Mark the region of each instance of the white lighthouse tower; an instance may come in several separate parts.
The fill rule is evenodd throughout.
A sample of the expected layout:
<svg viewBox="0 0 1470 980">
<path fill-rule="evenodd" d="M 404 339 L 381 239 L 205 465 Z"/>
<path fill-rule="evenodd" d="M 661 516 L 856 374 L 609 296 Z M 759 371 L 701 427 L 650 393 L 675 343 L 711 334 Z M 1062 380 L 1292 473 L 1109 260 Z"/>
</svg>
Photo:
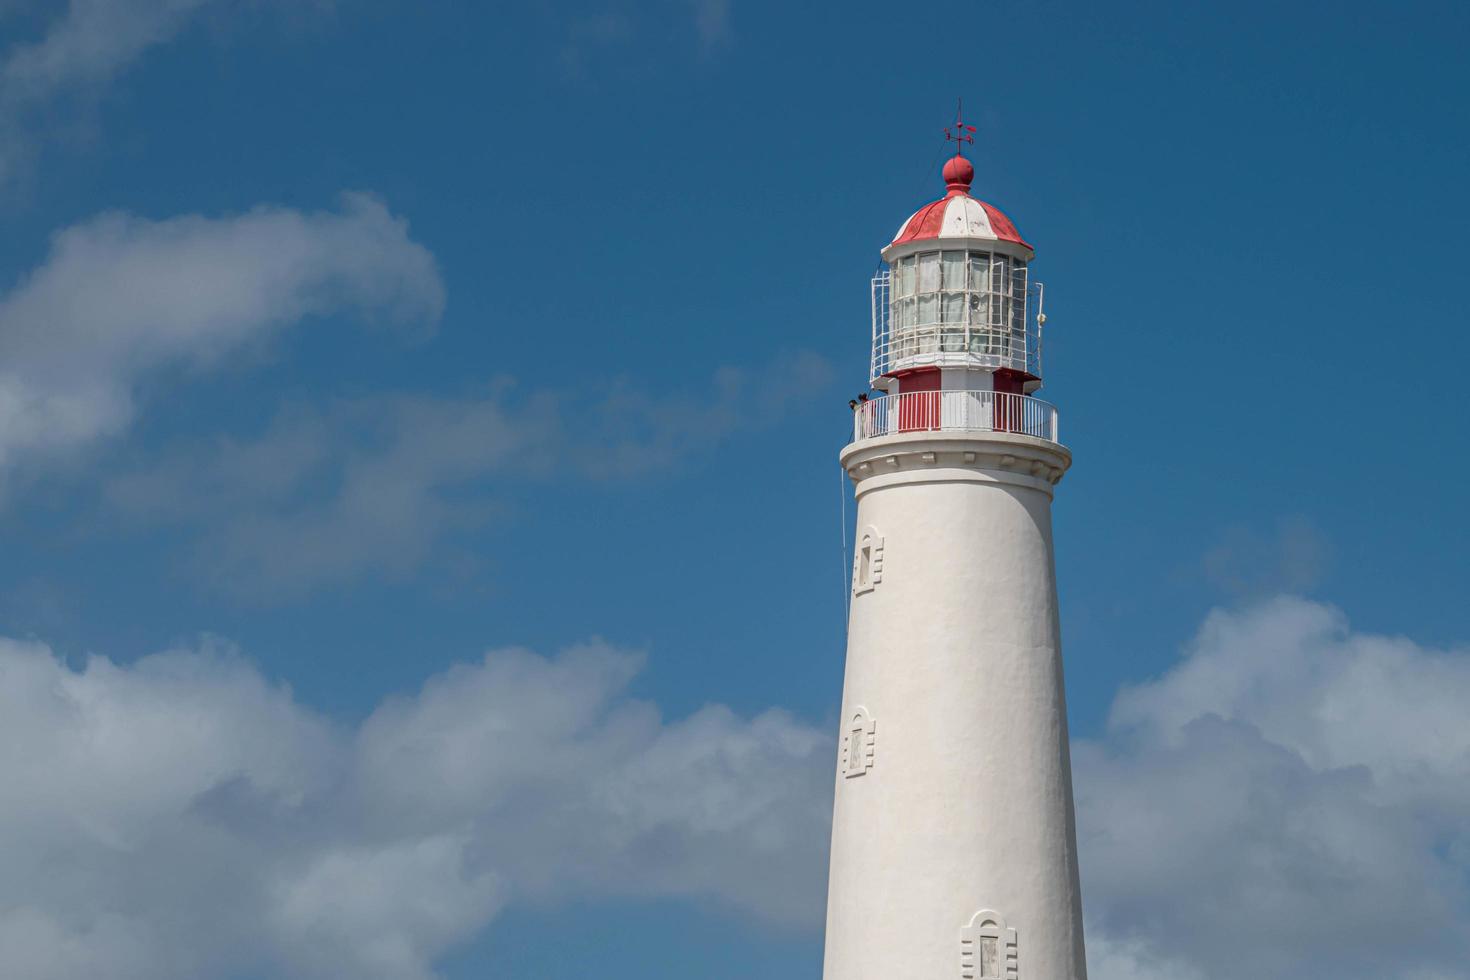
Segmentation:
<svg viewBox="0 0 1470 980">
<path fill-rule="evenodd" d="M 1041 386 L 1041 286 L 1029 278 L 1034 251 L 999 210 L 969 195 L 974 169 L 961 151 L 942 168 L 948 194 L 912 215 L 882 252 L 883 265 L 873 281 L 872 398 L 857 405 L 852 441 L 839 457 L 856 488 L 857 528 L 832 841 L 824 980 L 1085 980 L 1086 973 L 1050 512 L 1055 487 L 1072 460 L 1058 440 L 1056 409 L 1031 395 Z M 974 128 L 956 125 L 960 150 Z"/>
</svg>

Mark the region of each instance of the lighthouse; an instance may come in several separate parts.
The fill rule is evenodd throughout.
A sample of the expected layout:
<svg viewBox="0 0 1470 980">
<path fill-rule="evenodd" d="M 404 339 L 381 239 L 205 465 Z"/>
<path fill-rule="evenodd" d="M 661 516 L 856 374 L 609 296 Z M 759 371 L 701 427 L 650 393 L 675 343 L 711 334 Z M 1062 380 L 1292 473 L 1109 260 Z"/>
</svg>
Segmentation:
<svg viewBox="0 0 1470 980">
<path fill-rule="evenodd" d="M 856 490 L 857 514 L 830 865 L 823 980 L 1085 980 L 1086 971 L 1052 537 L 1051 503 L 1072 455 L 1059 441 L 1057 410 L 1034 394 L 1042 387 L 1043 286 L 1032 277 L 1033 248 L 1001 210 L 971 195 L 974 168 L 962 152 L 974 129 L 959 123 L 947 133 L 959 150 L 942 168 L 946 194 L 908 217 L 886 248 L 873 283 L 871 397 L 855 407 L 852 438 L 839 457 Z"/>
</svg>

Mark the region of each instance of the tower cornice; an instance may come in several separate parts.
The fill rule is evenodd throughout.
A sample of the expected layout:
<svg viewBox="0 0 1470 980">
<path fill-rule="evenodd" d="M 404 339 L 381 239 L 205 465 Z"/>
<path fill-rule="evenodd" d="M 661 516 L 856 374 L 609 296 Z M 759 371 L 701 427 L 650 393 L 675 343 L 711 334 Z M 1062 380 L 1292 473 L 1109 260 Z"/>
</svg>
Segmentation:
<svg viewBox="0 0 1470 980">
<path fill-rule="evenodd" d="M 1022 434 L 1003 432 L 907 432 L 852 442 L 842 450 L 839 461 L 855 484 L 857 496 L 894 485 L 949 482 L 994 483 L 1033 489 L 1051 498 L 1054 487 L 1072 463 L 1071 451 L 1060 444 Z"/>
</svg>

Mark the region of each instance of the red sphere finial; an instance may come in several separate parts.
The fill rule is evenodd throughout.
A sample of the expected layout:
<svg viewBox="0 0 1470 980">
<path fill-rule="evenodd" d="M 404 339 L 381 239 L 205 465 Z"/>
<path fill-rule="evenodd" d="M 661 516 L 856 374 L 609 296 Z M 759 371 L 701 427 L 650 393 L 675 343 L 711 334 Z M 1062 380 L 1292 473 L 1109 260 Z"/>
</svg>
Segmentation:
<svg viewBox="0 0 1470 980">
<path fill-rule="evenodd" d="M 974 169 L 969 160 L 958 153 L 943 166 L 942 176 L 946 183 L 950 196 L 961 194 L 968 194 L 974 177 Z"/>
</svg>

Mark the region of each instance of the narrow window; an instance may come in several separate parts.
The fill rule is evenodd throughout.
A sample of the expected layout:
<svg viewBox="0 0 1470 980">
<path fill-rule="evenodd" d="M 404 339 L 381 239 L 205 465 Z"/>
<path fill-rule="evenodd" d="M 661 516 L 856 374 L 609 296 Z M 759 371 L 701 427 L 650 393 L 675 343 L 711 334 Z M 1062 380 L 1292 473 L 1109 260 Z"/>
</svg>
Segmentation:
<svg viewBox="0 0 1470 980">
<path fill-rule="evenodd" d="M 907 297 L 914 295 L 916 283 L 915 279 L 916 257 L 910 256 L 899 261 L 899 271 L 898 296 Z"/>
<path fill-rule="evenodd" d="M 849 744 L 847 774 L 851 776 L 860 774 L 866 769 L 867 743 L 865 726 L 860 717 L 854 719 L 854 723 L 849 732 Z"/>
<path fill-rule="evenodd" d="M 876 725 L 865 708 L 858 706 L 853 711 L 843 732 L 839 772 L 847 779 L 862 776 L 873 766 Z"/>
<path fill-rule="evenodd" d="M 938 296 L 934 293 L 921 294 L 918 300 L 918 326 L 930 326 L 936 323 L 938 318 Z"/>
<path fill-rule="evenodd" d="M 960 931 L 961 957 L 961 977 L 965 980 L 1017 980 L 1017 943 L 1016 930 L 1006 927 L 1004 920 L 996 912 L 987 909 L 976 913 Z"/>
<path fill-rule="evenodd" d="M 980 980 L 999 980 L 998 947 L 998 937 L 986 936 L 980 939 Z"/>
<path fill-rule="evenodd" d="M 940 252 L 925 252 L 918 255 L 918 291 L 922 293 L 939 291 L 940 286 Z"/>
<path fill-rule="evenodd" d="M 855 552 L 852 576 L 852 591 L 855 596 L 871 591 L 881 582 L 883 569 L 883 559 L 884 539 L 871 524 L 861 530 Z"/>
<path fill-rule="evenodd" d="M 942 252 L 942 287 L 946 290 L 961 290 L 965 288 L 966 282 L 966 255 L 964 251 L 955 250 Z"/>
<path fill-rule="evenodd" d="M 990 254 L 985 252 L 970 252 L 969 257 L 969 289 L 973 292 L 987 292 L 990 266 Z"/>
<path fill-rule="evenodd" d="M 940 347 L 943 352 L 961 352 L 964 348 L 964 338 L 965 294 L 960 292 L 942 294 L 941 319 L 945 326 Z"/>
</svg>

